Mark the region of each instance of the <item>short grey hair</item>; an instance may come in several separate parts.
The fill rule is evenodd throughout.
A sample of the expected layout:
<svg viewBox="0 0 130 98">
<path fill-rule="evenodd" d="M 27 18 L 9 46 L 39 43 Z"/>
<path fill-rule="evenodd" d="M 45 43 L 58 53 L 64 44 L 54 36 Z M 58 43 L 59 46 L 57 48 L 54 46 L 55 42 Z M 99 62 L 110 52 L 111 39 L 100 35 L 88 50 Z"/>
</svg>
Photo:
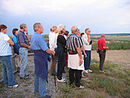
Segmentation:
<svg viewBox="0 0 130 98">
<path fill-rule="evenodd" d="M 76 32 L 78 31 L 78 28 L 75 26 L 72 26 L 71 31 L 73 32 L 71 33 Z"/>
<path fill-rule="evenodd" d="M 20 24 L 20 29 L 23 29 L 24 26 L 25 29 L 26 25 L 26 24 Z"/>
<path fill-rule="evenodd" d="M 33 26 L 33 29 L 35 32 L 39 29 L 37 28 L 41 28 L 41 23 L 35 23 Z"/>
</svg>

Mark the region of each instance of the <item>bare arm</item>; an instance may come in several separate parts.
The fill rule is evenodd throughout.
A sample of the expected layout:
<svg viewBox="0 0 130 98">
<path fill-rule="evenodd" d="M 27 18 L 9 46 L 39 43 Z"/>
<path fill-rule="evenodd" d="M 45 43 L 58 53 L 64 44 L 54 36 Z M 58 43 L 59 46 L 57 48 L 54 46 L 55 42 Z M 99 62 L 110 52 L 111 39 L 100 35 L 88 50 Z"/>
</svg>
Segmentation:
<svg viewBox="0 0 130 98">
<path fill-rule="evenodd" d="M 84 63 L 83 62 L 81 51 L 80 47 L 78 47 L 77 50 L 78 54 L 80 58 L 80 64 Z"/>
<path fill-rule="evenodd" d="M 15 45 L 14 44 L 14 42 L 10 39 L 9 38 L 8 42 L 10 45 L 11 46 Z"/>
<path fill-rule="evenodd" d="M 50 54 L 54 55 L 55 53 L 56 52 L 49 49 L 48 49 L 45 51 L 49 54 Z"/>
<path fill-rule="evenodd" d="M 20 43 L 20 45 L 26 48 L 30 49 L 31 47 L 30 46 L 25 44 L 26 43 Z"/>
<path fill-rule="evenodd" d="M 83 44 L 82 49 L 85 57 L 86 59 L 87 55 L 85 52 L 84 46 Z"/>
<path fill-rule="evenodd" d="M 25 29 L 26 33 L 26 35 L 29 42 L 30 40 L 30 38 L 29 37 L 27 28 Z"/>
</svg>

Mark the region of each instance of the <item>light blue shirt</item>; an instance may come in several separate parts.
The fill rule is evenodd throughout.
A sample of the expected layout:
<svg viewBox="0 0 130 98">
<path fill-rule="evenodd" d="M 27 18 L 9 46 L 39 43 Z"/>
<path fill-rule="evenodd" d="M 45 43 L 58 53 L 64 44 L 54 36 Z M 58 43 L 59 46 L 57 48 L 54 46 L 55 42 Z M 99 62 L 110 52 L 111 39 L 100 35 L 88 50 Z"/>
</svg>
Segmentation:
<svg viewBox="0 0 130 98">
<path fill-rule="evenodd" d="M 11 47 L 8 42 L 9 39 L 10 41 L 10 39 L 8 35 L 1 32 L 0 33 L 0 56 L 5 56 L 12 55 L 11 48 Z"/>
<path fill-rule="evenodd" d="M 31 41 L 31 49 L 34 50 L 41 50 L 45 51 L 49 48 L 48 47 L 45 40 L 41 34 L 35 32 L 33 36 L 32 34 Z"/>
</svg>

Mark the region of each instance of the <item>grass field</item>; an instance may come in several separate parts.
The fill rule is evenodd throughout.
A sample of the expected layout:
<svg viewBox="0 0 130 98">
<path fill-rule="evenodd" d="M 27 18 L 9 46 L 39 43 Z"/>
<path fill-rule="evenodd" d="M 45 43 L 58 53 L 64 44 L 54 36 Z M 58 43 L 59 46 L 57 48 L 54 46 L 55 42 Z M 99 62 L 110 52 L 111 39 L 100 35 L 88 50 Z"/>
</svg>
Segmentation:
<svg viewBox="0 0 130 98">
<path fill-rule="evenodd" d="M 85 78 L 81 80 L 81 84 L 85 86 L 85 89 L 79 89 L 74 86 L 69 87 L 68 83 L 64 84 L 60 84 L 58 87 L 61 91 L 61 96 L 57 95 L 58 98 L 106 98 L 104 97 L 110 98 L 114 97 L 121 98 L 129 98 L 130 96 L 130 76 L 129 78 L 130 73 L 130 69 L 128 69 L 122 68 L 122 67 L 115 64 L 110 64 L 107 62 L 104 67 L 105 73 L 103 73 L 99 72 L 98 67 L 98 61 L 94 60 L 92 60 L 91 68 L 93 69 L 93 73 L 86 74 L 87 78 Z"/>
</svg>

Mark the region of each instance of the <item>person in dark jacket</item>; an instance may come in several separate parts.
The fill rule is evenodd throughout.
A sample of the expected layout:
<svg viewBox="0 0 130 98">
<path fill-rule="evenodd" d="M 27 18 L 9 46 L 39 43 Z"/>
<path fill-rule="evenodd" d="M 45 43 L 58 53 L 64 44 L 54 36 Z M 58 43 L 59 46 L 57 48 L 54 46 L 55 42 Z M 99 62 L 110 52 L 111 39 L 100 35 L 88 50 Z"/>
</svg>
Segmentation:
<svg viewBox="0 0 130 98">
<path fill-rule="evenodd" d="M 59 34 L 57 38 L 57 44 L 56 55 L 58 59 L 57 73 L 57 81 L 60 82 L 65 82 L 65 79 L 63 79 L 62 74 L 64 72 L 65 62 L 65 53 L 66 39 L 64 37 L 65 30 L 65 26 L 61 25 L 60 27 L 59 25 L 58 31 L 59 29 Z"/>
</svg>

